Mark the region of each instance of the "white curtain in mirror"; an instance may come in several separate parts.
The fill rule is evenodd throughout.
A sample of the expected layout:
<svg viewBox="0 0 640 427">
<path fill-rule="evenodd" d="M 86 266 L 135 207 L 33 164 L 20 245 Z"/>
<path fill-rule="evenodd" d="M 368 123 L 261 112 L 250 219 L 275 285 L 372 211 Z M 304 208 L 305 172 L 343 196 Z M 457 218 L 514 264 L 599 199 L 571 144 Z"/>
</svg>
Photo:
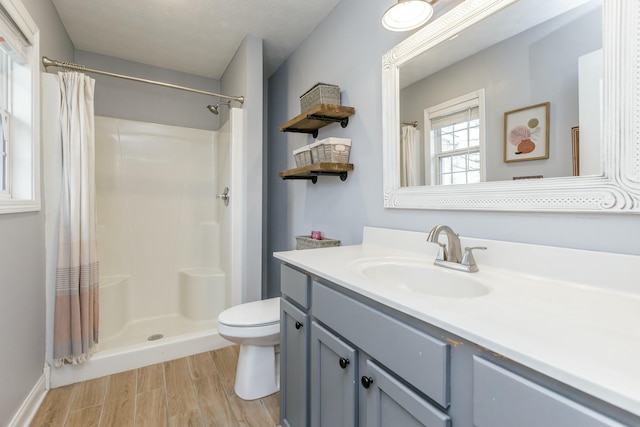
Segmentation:
<svg viewBox="0 0 640 427">
<path fill-rule="evenodd" d="M 420 133 L 415 127 L 408 125 L 402 126 L 401 145 L 401 186 L 414 186 L 421 185 L 421 173 L 420 160 L 422 156 L 420 152 Z"/>
</svg>

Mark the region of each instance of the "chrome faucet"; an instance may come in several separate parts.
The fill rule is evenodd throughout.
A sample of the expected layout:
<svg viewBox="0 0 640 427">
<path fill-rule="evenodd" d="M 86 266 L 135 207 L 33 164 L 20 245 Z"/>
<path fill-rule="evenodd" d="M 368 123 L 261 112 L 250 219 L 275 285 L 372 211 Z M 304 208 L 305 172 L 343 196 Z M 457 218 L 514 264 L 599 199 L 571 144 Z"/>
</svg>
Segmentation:
<svg viewBox="0 0 640 427">
<path fill-rule="evenodd" d="M 436 260 L 447 261 L 454 263 L 460 263 L 462 258 L 459 237 L 449 226 L 443 225 L 436 225 L 430 232 L 427 238 L 428 243 L 429 242 L 437 243 L 440 247 Z M 447 244 L 439 243 L 439 236 L 443 231 L 446 235 L 447 239 Z"/>
<path fill-rule="evenodd" d="M 440 247 L 434 264 L 440 266 L 466 272 L 476 272 L 479 271 L 471 250 L 478 249 L 485 250 L 487 247 L 465 247 L 464 255 L 462 255 L 461 246 L 458 234 L 453 231 L 449 226 L 443 225 L 436 225 L 430 232 L 427 238 L 428 242 L 437 243 Z M 443 231 L 447 237 L 447 244 L 438 242 L 439 236 Z"/>
</svg>

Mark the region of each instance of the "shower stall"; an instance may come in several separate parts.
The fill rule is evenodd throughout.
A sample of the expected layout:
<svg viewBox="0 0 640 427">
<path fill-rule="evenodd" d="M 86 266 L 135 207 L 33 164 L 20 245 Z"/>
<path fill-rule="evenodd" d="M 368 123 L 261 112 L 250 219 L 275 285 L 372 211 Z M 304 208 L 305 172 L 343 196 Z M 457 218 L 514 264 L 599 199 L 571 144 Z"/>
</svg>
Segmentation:
<svg viewBox="0 0 640 427">
<path fill-rule="evenodd" d="M 217 334 L 217 316 L 224 309 L 241 302 L 242 251 L 240 247 L 242 228 L 242 198 L 234 196 L 234 189 L 242 188 L 243 109 L 231 108 L 227 120 L 216 132 L 96 116 L 96 183 L 100 277 L 100 330 L 99 349 L 88 362 L 49 369 L 51 388 L 219 348 L 229 344 Z M 60 155 L 55 143 L 49 143 L 46 136 L 43 151 L 45 181 L 48 302 L 55 283 L 55 252 L 58 214 L 54 205 L 59 193 L 59 169 Z M 43 130 L 56 136 L 56 103 L 51 101 L 57 90 L 57 76 L 43 75 Z M 51 362 L 52 325 L 48 325 L 47 361 Z M 228 199 L 223 195 L 225 187 L 229 189 Z"/>
</svg>

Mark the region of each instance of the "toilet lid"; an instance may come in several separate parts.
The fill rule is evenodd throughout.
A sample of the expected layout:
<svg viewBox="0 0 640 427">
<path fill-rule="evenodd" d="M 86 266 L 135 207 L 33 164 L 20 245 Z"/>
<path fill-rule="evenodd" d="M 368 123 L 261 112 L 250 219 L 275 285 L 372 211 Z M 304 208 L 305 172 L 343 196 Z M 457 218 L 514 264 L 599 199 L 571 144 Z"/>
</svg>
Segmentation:
<svg viewBox="0 0 640 427">
<path fill-rule="evenodd" d="M 225 310 L 218 316 L 218 322 L 231 326 L 247 327 L 276 324 L 280 322 L 280 297 L 251 302 L 238 305 Z"/>
</svg>

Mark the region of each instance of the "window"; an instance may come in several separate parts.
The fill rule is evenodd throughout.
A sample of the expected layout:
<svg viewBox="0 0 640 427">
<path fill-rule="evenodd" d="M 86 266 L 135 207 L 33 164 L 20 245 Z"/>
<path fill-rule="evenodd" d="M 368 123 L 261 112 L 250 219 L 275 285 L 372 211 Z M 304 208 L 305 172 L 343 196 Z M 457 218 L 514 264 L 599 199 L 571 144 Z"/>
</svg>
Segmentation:
<svg viewBox="0 0 640 427">
<path fill-rule="evenodd" d="M 37 27 L 19 0 L 0 0 L 0 213 L 7 213 L 35 211 L 40 209 L 39 157 L 39 56 Z"/>
<path fill-rule="evenodd" d="M 425 110 L 425 121 L 427 133 L 429 140 L 426 163 L 430 166 L 429 182 L 439 185 L 463 184 L 480 182 L 484 180 L 484 162 L 482 154 L 484 150 L 484 89 L 448 101 Z"/>
</svg>

